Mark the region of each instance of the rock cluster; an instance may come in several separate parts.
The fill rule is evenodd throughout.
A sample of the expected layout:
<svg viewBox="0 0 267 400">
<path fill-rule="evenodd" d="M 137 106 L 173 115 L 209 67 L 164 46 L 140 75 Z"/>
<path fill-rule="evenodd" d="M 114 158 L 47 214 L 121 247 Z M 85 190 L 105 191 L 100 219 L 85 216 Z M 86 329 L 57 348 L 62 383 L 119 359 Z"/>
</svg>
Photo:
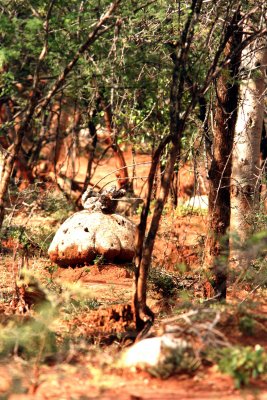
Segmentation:
<svg viewBox="0 0 267 400">
<path fill-rule="evenodd" d="M 100 194 L 90 190 L 82 200 L 84 210 L 76 213 L 67 219 L 58 230 L 49 248 L 48 252 L 51 260 L 61 266 L 78 265 L 90 264 L 97 256 L 103 256 L 104 260 L 110 262 L 128 262 L 132 261 L 134 254 L 135 224 L 126 218 L 118 214 L 115 214 L 117 199 L 124 195 L 124 191 L 112 188 Z"/>
</svg>

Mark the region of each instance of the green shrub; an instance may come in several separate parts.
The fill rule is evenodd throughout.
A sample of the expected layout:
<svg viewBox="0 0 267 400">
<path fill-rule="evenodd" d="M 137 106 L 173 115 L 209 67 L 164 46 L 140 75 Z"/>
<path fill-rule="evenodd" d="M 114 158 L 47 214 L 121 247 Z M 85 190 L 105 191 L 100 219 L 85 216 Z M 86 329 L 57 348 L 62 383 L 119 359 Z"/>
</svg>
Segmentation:
<svg viewBox="0 0 267 400">
<path fill-rule="evenodd" d="M 263 348 L 259 345 L 256 345 L 254 348 L 250 347 L 235 347 L 225 348 L 220 351 L 218 365 L 221 372 L 226 373 L 233 377 L 236 387 L 239 388 L 249 383 L 251 378 L 258 378 L 262 374 L 267 373 L 267 355 Z"/>
<path fill-rule="evenodd" d="M 162 353 L 158 365 L 154 367 L 150 367 L 146 370 L 153 376 L 158 377 L 162 379 L 166 379 L 172 376 L 172 375 L 184 373 L 191 374 L 199 368 L 200 364 L 200 360 L 196 356 L 195 352 L 191 346 L 185 347 L 169 348 L 163 345 L 162 348 Z"/>
<path fill-rule="evenodd" d="M 20 246 L 17 248 L 27 253 L 39 251 L 39 255 L 46 254 L 53 236 L 55 232 L 55 230 L 48 226 L 40 226 L 35 228 L 31 228 L 23 225 L 13 225 L 4 227 L 0 234 L 0 238 L 3 240 L 14 239 L 12 240 Z"/>
<path fill-rule="evenodd" d="M 94 265 L 99 266 L 104 265 L 106 261 L 103 255 L 96 255 L 95 259 L 93 261 Z"/>
<path fill-rule="evenodd" d="M 74 206 L 71 202 L 67 200 L 65 196 L 57 191 L 53 191 L 49 192 L 49 190 L 40 200 L 39 202 L 41 209 L 45 215 L 53 216 L 53 218 L 60 222 L 63 222 L 70 214 L 70 213 L 74 211 Z"/>
<path fill-rule="evenodd" d="M 1 326 L 0 341 L 0 357 L 4 357 L 15 352 L 24 358 L 29 359 L 37 356 L 39 359 L 43 359 L 47 356 L 56 352 L 56 337 L 54 333 L 48 329 L 46 325 L 40 321 L 33 319 L 29 319 L 27 322 L 21 322 L 11 321 L 5 326 Z"/>
<path fill-rule="evenodd" d="M 239 329 L 242 334 L 249 336 L 253 336 L 255 332 L 255 322 L 253 318 L 249 316 L 242 316 L 239 320 Z"/>
<path fill-rule="evenodd" d="M 75 299 L 73 298 L 68 302 L 64 304 L 63 311 L 67 314 L 77 314 L 77 312 L 89 311 L 98 309 L 101 304 L 96 298 Z"/>
<path fill-rule="evenodd" d="M 151 268 L 150 272 L 149 273 L 148 281 L 153 291 L 160 294 L 165 298 L 173 296 L 176 288 L 176 284 L 174 276 L 170 274 L 163 270 L 156 268 Z"/>
<path fill-rule="evenodd" d="M 208 211 L 207 209 L 197 208 L 199 207 L 194 207 L 186 205 L 178 205 L 175 211 L 175 212 L 178 217 L 183 217 L 195 215 L 199 216 L 203 216 L 207 215 Z"/>
</svg>

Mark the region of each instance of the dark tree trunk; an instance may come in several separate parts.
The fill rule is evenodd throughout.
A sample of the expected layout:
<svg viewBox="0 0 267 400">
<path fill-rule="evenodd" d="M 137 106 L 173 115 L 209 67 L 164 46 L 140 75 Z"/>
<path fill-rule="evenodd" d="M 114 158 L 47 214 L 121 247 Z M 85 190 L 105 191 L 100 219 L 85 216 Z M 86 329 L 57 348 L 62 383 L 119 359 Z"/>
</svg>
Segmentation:
<svg viewBox="0 0 267 400">
<path fill-rule="evenodd" d="M 153 249 L 163 209 L 169 193 L 174 166 L 180 151 L 180 140 L 177 140 L 172 146 L 169 159 L 161 182 L 161 188 L 159 196 L 156 202 L 155 210 L 154 210 L 151 223 L 146 240 L 144 242 L 144 231 L 142 228 L 144 227 L 142 219 L 138 228 L 137 249 L 137 253 L 135 261 L 136 267 L 136 290 L 134 298 L 134 307 L 137 332 L 144 332 L 153 322 L 153 313 L 146 304 L 147 282 Z M 151 187 L 153 187 L 153 182 L 156 171 L 156 162 L 152 167 L 150 177 L 153 178 Z M 157 152 L 160 156 L 160 151 Z M 143 236 L 144 246 L 142 241 Z"/>
<path fill-rule="evenodd" d="M 93 120 L 93 118 L 96 114 L 96 108 L 93 112 L 93 113 L 92 117 L 88 124 L 89 131 L 92 141 L 92 145 L 89 154 L 87 167 L 85 181 L 84 180 L 83 190 L 86 190 L 87 186 L 90 184 L 92 173 L 92 167 L 95 153 L 97 144 L 97 132 L 95 124 Z"/>
<path fill-rule="evenodd" d="M 195 105 L 196 99 L 195 93 L 191 102 L 188 106 L 182 118 L 184 92 L 185 88 L 186 66 L 191 43 L 193 38 L 195 24 L 198 19 L 202 3 L 202 0 L 192 0 L 191 11 L 185 24 L 181 37 L 180 52 L 174 47 L 170 55 L 173 62 L 173 69 L 170 96 L 170 134 L 160 144 L 153 157 L 148 180 L 148 193 L 142 211 L 137 233 L 136 244 L 136 255 L 135 259 L 136 273 L 134 301 L 134 312 L 137 331 L 140 332 L 139 337 L 150 327 L 153 322 L 153 313 L 148 307 L 146 303 L 147 282 L 153 249 L 163 209 L 169 193 L 172 178 L 176 161 L 179 161 L 181 144 L 181 138 L 188 115 Z M 161 181 L 160 193 L 157 199 L 150 226 L 145 241 L 145 234 L 147 223 L 147 219 L 153 187 L 154 179 L 161 155 L 166 146 L 171 142 L 171 147 L 169 153 L 168 160 Z"/>
<path fill-rule="evenodd" d="M 105 140 L 105 143 L 112 148 L 114 155 L 117 171 L 116 175 L 118 182 L 118 187 L 127 189 L 127 190 L 131 189 L 130 185 L 130 181 L 127 167 L 125 159 L 122 151 L 117 143 L 116 131 L 114 128 L 113 119 L 113 115 L 111 105 L 106 103 L 104 98 L 102 94 L 98 92 L 99 101 L 99 105 L 104 113 L 104 117 L 105 125 L 108 135 Z"/>
<path fill-rule="evenodd" d="M 238 94 L 238 89 L 237 76 L 240 64 L 240 53 L 236 54 L 235 51 L 241 40 L 241 34 L 237 24 L 240 16 L 237 16 L 236 25 L 233 29 L 233 34 L 228 43 L 225 50 L 225 56 L 231 57 L 231 54 L 235 54 L 226 68 L 217 80 L 216 85 L 217 100 L 214 118 L 214 126 L 213 155 L 209 173 L 210 186 L 209 191 L 209 211 L 208 234 L 205 249 L 205 265 L 209 270 L 208 277 L 210 281 L 205 284 L 206 296 L 209 297 L 215 295 L 219 300 L 226 299 L 227 263 L 229 248 L 229 241 L 226 233 L 230 223 L 230 182 L 232 163 L 232 154 L 234 131 L 237 116 Z"/>
</svg>

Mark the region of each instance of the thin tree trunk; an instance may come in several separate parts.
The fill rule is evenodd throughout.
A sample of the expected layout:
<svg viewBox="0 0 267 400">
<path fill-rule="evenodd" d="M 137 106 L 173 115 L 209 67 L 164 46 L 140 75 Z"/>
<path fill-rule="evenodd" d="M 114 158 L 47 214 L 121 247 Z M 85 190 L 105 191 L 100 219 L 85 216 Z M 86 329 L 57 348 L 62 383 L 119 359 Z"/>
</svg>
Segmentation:
<svg viewBox="0 0 267 400">
<path fill-rule="evenodd" d="M 106 104 L 102 94 L 98 93 L 99 99 L 100 99 L 99 104 L 101 108 L 104 113 L 104 117 L 105 125 L 108 135 L 105 139 L 105 143 L 112 148 L 114 155 L 117 171 L 116 175 L 118 182 L 118 187 L 120 188 L 131 189 L 130 185 L 130 181 L 125 159 L 122 151 L 117 143 L 116 133 L 114 129 L 112 109 L 110 104 Z"/>
<path fill-rule="evenodd" d="M 180 152 L 180 141 L 177 141 L 171 148 L 169 160 L 162 178 L 160 193 L 156 203 L 149 231 L 143 247 L 141 256 L 136 256 L 136 289 L 134 297 L 134 308 L 136 323 L 137 332 L 141 332 L 153 322 L 153 314 L 146 304 L 147 282 L 150 264 L 155 241 L 163 209 L 169 193 L 173 171 L 178 156 Z M 154 172 L 156 173 L 156 167 Z"/>
<path fill-rule="evenodd" d="M 97 112 L 94 108 L 93 114 L 88 124 L 88 127 L 89 131 L 92 141 L 92 143 L 89 154 L 85 180 L 83 186 L 83 192 L 87 187 L 90 183 L 92 174 L 92 167 L 95 153 L 97 144 L 97 132 L 95 124 L 93 120 L 93 119 Z"/>
<path fill-rule="evenodd" d="M 254 231 L 254 220 L 259 204 L 260 174 L 260 146 L 264 114 L 264 97 L 266 89 L 265 75 L 267 60 L 267 40 L 259 39 L 246 48 L 242 53 L 242 79 L 240 87 L 238 113 L 234 139 L 233 154 L 233 164 L 231 182 L 231 219 L 230 224 L 232 236 L 230 254 L 230 262 L 232 267 L 240 266 L 243 269 L 248 267 L 251 260 L 250 253 L 246 247 L 246 241 Z"/>
<path fill-rule="evenodd" d="M 218 300 L 226 299 L 227 264 L 229 245 L 229 241 L 227 237 L 227 232 L 230 222 L 230 183 L 233 139 L 237 113 L 238 89 L 237 76 L 240 65 L 241 54 L 234 52 L 243 37 L 237 25 L 240 19 L 240 15 L 236 16 L 236 24 L 233 28 L 233 33 L 227 44 L 224 52 L 226 57 L 231 57 L 231 61 L 230 62 L 217 80 L 216 85 L 217 100 L 214 118 L 213 143 L 213 153 L 211 165 L 209 171 L 209 215 L 204 265 L 207 269 L 208 281 L 205 286 L 205 293 L 206 297 L 216 296 Z M 236 54 L 232 58 L 231 54 Z"/>
<path fill-rule="evenodd" d="M 7 192 L 8 187 L 14 164 L 15 159 L 21 148 L 21 146 L 24 135 L 28 128 L 34 112 L 34 107 L 35 105 L 33 99 L 26 113 L 23 121 L 19 127 L 16 133 L 16 137 L 14 142 L 9 148 L 7 152 L 4 157 L 4 162 L 2 166 L 2 178 L 0 182 L 0 230 L 3 223 L 5 212 L 4 204 L 5 202 L 5 196 Z"/>
<path fill-rule="evenodd" d="M 146 201 L 143 207 L 137 234 L 135 263 L 136 269 L 134 303 L 134 312 L 137 330 L 141 336 L 147 331 L 153 322 L 153 313 L 146 304 L 147 281 L 151 260 L 152 254 L 162 212 L 169 193 L 174 167 L 177 160 L 179 161 L 181 142 L 181 138 L 187 116 L 194 106 L 196 102 L 196 95 L 186 110 L 181 120 L 181 113 L 183 109 L 182 101 L 184 94 L 186 72 L 185 68 L 194 32 L 194 27 L 199 15 L 202 4 L 202 0 L 192 0 L 191 11 L 185 24 L 181 39 L 182 42 L 179 57 L 175 47 L 171 53 L 171 57 L 174 65 L 173 67 L 172 80 L 170 94 L 170 135 L 163 140 L 154 154 L 148 180 L 148 192 Z M 163 150 L 170 141 L 172 142 L 167 164 L 161 180 L 161 187 L 159 197 L 157 199 L 146 241 L 144 240 L 148 213 L 156 170 Z"/>
</svg>

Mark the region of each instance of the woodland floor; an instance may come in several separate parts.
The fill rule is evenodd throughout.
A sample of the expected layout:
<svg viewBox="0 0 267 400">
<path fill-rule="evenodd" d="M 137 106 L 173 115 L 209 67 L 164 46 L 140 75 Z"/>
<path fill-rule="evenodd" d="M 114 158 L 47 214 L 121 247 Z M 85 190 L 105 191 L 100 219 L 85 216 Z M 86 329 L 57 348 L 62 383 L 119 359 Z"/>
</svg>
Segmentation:
<svg viewBox="0 0 267 400">
<path fill-rule="evenodd" d="M 133 272 L 130 266 L 114 265 L 95 265 L 79 268 L 54 268 L 46 257 L 35 251 L 28 256 L 28 272 L 39 280 L 33 290 L 34 301 L 38 298 L 39 282 L 55 308 L 61 307 L 61 311 L 49 320 L 49 328 L 55 333 L 59 351 L 44 358 L 37 351 L 32 358 L 27 355 L 33 345 L 30 337 L 22 350 L 14 348 L 12 353 L 0 358 L 0 399 L 16 400 L 20 399 L 115 400 L 124 400 L 225 399 L 267 399 L 267 378 L 252 380 L 244 390 L 236 389 L 233 380 L 229 375 L 220 373 L 216 365 L 202 365 L 195 373 L 174 376 L 165 380 L 154 377 L 145 372 L 116 369 L 114 361 L 120 352 L 131 343 L 131 322 L 127 323 L 128 337 L 125 333 L 125 326 L 119 318 L 116 324 L 110 317 L 109 310 L 118 310 L 126 304 L 130 304 L 133 286 Z M 148 304 L 156 314 L 155 327 L 159 326 L 162 318 L 171 317 L 182 309 L 189 309 L 203 303 L 203 275 L 201 265 L 202 252 L 205 238 L 206 215 L 187 215 L 172 212 L 167 207 L 162 219 L 152 265 L 177 277 L 179 284 L 174 296 L 166 300 L 150 288 L 148 298 Z M 220 329 L 231 344 L 250 346 L 260 345 L 267 351 L 267 301 L 266 290 L 245 281 L 238 286 L 232 285 L 229 290 L 228 303 L 225 309 L 228 316 L 225 323 Z M 0 262 L 1 271 L 0 288 L 0 319 L 3 329 L 12 328 L 14 322 L 32 321 L 35 317 L 35 311 L 29 310 L 23 314 L 18 310 L 18 306 L 11 303 L 14 284 L 14 275 L 23 256 L 18 251 L 14 251 L 14 244 L 11 240 L 3 243 L 3 253 Z M 238 328 L 237 308 L 242 304 L 261 318 L 253 335 L 247 335 Z M 36 215 L 31 224 L 54 225 L 53 219 Z M 135 216 L 133 220 L 138 221 L 139 216 Z"/>
</svg>

